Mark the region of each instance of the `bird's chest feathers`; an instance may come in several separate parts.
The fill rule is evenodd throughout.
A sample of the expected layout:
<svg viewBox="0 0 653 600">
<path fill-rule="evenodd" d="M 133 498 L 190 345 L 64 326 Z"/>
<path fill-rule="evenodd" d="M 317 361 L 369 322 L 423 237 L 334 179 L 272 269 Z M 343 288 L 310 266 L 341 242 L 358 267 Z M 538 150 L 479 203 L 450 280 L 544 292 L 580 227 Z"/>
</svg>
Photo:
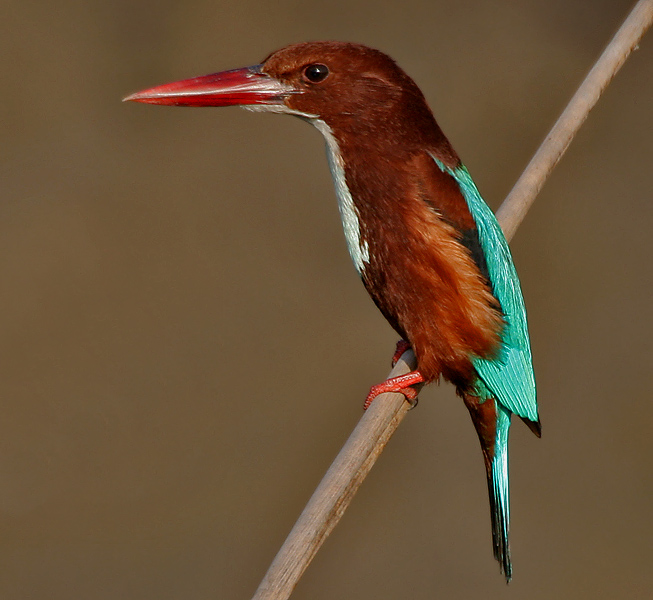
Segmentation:
<svg viewBox="0 0 653 600">
<path fill-rule="evenodd" d="M 325 123 L 320 128 L 327 141 L 327 149 L 349 251 L 355 265 L 374 301 L 396 330 L 411 342 L 418 355 L 420 365 L 433 379 L 442 372 L 447 377 L 447 364 L 460 371 L 462 363 L 471 369 L 470 356 L 488 356 L 496 349 L 502 324 L 496 301 L 468 249 L 461 243 L 462 233 L 475 225 L 457 186 L 446 177 L 442 181 L 435 179 L 441 172 L 427 154 L 423 163 L 436 169 L 432 178 L 419 169 L 421 156 L 409 162 L 398 160 L 391 154 L 371 153 L 353 158 L 347 145 L 344 152 Z"/>
</svg>

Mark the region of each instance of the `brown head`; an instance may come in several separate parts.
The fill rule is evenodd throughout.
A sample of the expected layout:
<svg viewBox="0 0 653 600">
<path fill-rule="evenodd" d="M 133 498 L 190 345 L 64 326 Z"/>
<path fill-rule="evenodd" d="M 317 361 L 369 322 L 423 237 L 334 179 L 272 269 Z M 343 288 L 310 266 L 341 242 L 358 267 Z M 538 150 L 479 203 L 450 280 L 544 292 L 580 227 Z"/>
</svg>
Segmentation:
<svg viewBox="0 0 653 600">
<path fill-rule="evenodd" d="M 414 145 L 441 146 L 443 137 L 439 131 L 422 93 L 410 77 L 386 54 L 365 46 L 346 42 L 320 41 L 290 45 L 269 55 L 262 64 L 180 81 L 145 90 L 129 96 L 125 100 L 155 104 L 185 106 L 219 106 L 240 105 L 251 110 L 285 113 L 301 117 L 312 122 L 321 121 L 333 131 L 355 134 L 374 131 L 382 126 L 384 137 L 392 144 L 392 138 L 400 138 L 404 145 L 409 138 Z"/>
</svg>

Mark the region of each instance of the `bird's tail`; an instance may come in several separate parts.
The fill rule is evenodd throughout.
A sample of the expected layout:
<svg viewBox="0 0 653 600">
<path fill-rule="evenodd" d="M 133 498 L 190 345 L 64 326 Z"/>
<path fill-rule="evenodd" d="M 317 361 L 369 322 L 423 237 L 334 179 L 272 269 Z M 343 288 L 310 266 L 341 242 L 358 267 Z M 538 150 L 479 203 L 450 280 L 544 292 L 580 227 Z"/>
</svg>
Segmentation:
<svg viewBox="0 0 653 600">
<path fill-rule="evenodd" d="M 494 455 L 487 471 L 487 478 L 491 513 L 494 554 L 507 581 L 510 582 L 512 575 L 512 569 L 509 540 L 509 523 L 510 517 L 509 494 L 508 465 L 508 446 L 507 441 L 510 424 L 510 413 L 497 402 L 497 425 Z"/>
<path fill-rule="evenodd" d="M 501 571 L 509 582 L 512 576 L 512 568 L 509 543 L 509 495 L 508 472 L 508 437 L 511 413 L 493 398 L 486 389 L 479 395 L 477 389 L 474 394 L 464 392 L 461 394 L 470 413 L 480 441 L 486 469 L 491 514 L 494 555 L 500 565 Z M 482 394 L 486 399 L 479 399 Z"/>
</svg>

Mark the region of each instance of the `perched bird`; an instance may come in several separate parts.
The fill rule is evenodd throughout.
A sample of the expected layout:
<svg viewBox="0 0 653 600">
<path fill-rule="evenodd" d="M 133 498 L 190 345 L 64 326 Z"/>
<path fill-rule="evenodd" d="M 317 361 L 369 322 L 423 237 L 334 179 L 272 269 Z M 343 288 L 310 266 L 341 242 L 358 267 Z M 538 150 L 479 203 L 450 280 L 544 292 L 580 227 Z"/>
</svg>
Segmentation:
<svg viewBox="0 0 653 600">
<path fill-rule="evenodd" d="M 390 57 L 379 51 L 357 44 L 327 41 L 295 44 L 270 54 L 262 64 L 166 84 L 136 93 L 124 100 L 154 104 L 184 106 L 217 106 L 240 105 L 252 110 L 290 114 L 312 123 L 324 136 L 349 253 L 365 286 L 378 308 L 401 337 L 398 353 L 410 344 L 417 358 L 417 370 L 371 388 L 366 404 L 383 391 L 401 392 L 411 401 L 418 395 L 413 385 L 438 381 L 441 377 L 455 385 L 469 411 L 480 440 L 487 474 L 492 521 L 494 553 L 508 582 L 512 574 L 509 544 L 508 435 L 513 412 L 539 437 L 541 433 L 525 310 L 520 285 L 506 241 L 492 211 L 484 202 L 469 173 L 436 122 L 419 87 Z"/>
</svg>

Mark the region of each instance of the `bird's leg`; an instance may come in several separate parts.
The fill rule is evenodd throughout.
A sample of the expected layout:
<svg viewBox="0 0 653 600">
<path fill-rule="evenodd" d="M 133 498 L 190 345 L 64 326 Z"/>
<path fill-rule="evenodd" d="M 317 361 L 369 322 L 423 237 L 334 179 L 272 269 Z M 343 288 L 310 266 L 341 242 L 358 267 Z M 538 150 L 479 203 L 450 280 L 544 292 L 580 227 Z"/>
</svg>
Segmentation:
<svg viewBox="0 0 653 600">
<path fill-rule="evenodd" d="M 411 347 L 409 341 L 402 339 L 397 342 L 395 352 L 392 359 L 392 367 L 394 367 L 402 355 L 406 351 Z"/>
<path fill-rule="evenodd" d="M 391 378 L 379 384 L 372 386 L 363 407 L 365 411 L 379 394 L 391 392 L 402 393 L 411 404 L 415 405 L 418 392 L 412 386 L 416 384 L 424 382 L 424 378 L 420 372 L 416 370 L 404 375 Z"/>
</svg>

